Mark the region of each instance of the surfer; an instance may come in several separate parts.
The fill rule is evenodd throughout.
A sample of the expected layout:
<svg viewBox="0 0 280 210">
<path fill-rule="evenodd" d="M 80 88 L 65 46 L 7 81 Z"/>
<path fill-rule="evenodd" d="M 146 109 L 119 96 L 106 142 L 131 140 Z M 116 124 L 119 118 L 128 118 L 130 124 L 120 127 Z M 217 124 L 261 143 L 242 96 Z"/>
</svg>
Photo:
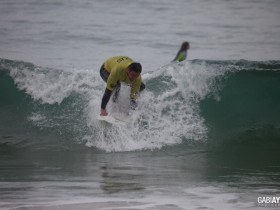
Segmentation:
<svg viewBox="0 0 280 210">
<path fill-rule="evenodd" d="M 107 103 L 109 102 L 112 92 L 114 91 L 113 101 L 116 102 L 119 92 L 121 84 L 120 82 L 124 82 L 131 85 L 131 92 L 130 96 L 131 100 L 131 106 L 133 110 L 136 106 L 136 100 L 140 91 L 144 90 L 145 86 L 142 82 L 141 74 L 142 68 L 141 64 L 133 61 L 132 59 L 126 56 L 115 56 L 107 59 L 100 69 L 100 75 L 103 80 L 107 83 L 106 88 L 104 94 L 102 98 L 101 107 L 101 111 L 100 116 L 107 116 L 108 114 L 106 110 Z"/>
<path fill-rule="evenodd" d="M 177 54 L 173 61 L 178 61 L 180 62 L 186 59 L 187 57 L 187 50 L 189 50 L 190 46 L 189 42 L 183 42 L 180 49 Z"/>
</svg>

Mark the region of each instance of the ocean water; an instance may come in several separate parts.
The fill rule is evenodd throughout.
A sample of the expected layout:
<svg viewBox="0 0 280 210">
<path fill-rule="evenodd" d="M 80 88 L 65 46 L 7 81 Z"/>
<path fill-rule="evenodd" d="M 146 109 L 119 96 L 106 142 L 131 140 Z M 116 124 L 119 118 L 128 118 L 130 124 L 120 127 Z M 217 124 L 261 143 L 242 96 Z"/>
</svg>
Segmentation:
<svg viewBox="0 0 280 210">
<path fill-rule="evenodd" d="M 275 0 L 259 1 L 236 1 L 216 0 L 210 1 L 160 0 L 150 1 L 144 0 L 62 1 L 9 0 L 0 2 L 0 209 L 29 209 L 33 210 L 66 209 L 115 209 L 171 210 L 188 209 L 280 209 L 280 203 L 264 203 L 263 198 L 280 197 L 280 44 L 279 37 L 280 1 Z M 126 126 L 105 124 L 97 121 L 96 117 L 100 110 L 100 105 L 105 85 L 99 74 L 99 68 L 107 58 L 116 55 L 127 55 L 143 64 L 142 77 L 147 89 L 139 97 L 137 110 L 129 112 L 131 123 Z M 119 103 L 108 103 L 108 112 L 128 112 L 130 88 L 122 84 Z M 191 46 L 187 60 L 181 63 L 171 62 L 183 41 L 189 41 Z"/>
</svg>

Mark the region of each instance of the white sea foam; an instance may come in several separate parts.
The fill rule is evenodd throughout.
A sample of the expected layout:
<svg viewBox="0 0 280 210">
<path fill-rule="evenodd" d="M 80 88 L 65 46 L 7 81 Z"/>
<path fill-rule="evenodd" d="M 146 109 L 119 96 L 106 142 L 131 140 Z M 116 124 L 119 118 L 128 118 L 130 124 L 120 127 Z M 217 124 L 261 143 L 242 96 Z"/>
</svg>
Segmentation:
<svg viewBox="0 0 280 210">
<path fill-rule="evenodd" d="M 57 103 L 59 104 L 72 93 L 75 92 L 86 96 L 92 92 L 92 90 L 97 91 L 100 84 L 95 73 L 89 70 L 77 70 L 77 69 L 70 71 L 61 70 L 53 69 L 48 69 L 41 67 L 30 67 L 23 65 L 11 69 L 10 74 L 13 78 L 19 89 L 25 90 L 27 94 L 31 95 L 34 100 L 39 100 L 43 103 L 53 104 Z"/>
</svg>

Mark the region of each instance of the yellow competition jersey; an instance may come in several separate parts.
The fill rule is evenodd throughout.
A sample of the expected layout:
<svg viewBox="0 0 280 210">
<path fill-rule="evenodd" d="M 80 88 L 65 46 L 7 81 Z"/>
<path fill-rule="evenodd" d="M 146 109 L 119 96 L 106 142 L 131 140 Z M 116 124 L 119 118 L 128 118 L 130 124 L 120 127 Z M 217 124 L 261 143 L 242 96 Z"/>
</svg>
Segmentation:
<svg viewBox="0 0 280 210">
<path fill-rule="evenodd" d="M 131 94 L 130 97 L 136 99 L 137 97 L 138 92 L 139 92 L 142 80 L 141 77 L 141 73 L 137 79 L 131 82 L 126 72 L 127 67 L 132 63 L 134 63 L 132 59 L 126 56 L 115 56 L 105 61 L 104 66 L 104 67 L 110 74 L 107 81 L 107 85 L 106 87 L 107 89 L 112 91 L 114 90 L 116 86 L 118 81 L 122 81 L 132 86 L 131 90 Z"/>
</svg>

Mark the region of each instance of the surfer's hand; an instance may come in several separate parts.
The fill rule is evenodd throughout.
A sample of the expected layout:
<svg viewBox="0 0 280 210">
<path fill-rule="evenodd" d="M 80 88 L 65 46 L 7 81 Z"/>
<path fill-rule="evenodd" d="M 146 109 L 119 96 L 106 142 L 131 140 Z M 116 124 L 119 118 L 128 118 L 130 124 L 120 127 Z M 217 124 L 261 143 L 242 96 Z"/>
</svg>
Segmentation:
<svg viewBox="0 0 280 210">
<path fill-rule="evenodd" d="M 100 115 L 103 116 L 107 116 L 108 114 L 106 110 L 105 109 L 101 109 L 101 111 Z"/>
</svg>

